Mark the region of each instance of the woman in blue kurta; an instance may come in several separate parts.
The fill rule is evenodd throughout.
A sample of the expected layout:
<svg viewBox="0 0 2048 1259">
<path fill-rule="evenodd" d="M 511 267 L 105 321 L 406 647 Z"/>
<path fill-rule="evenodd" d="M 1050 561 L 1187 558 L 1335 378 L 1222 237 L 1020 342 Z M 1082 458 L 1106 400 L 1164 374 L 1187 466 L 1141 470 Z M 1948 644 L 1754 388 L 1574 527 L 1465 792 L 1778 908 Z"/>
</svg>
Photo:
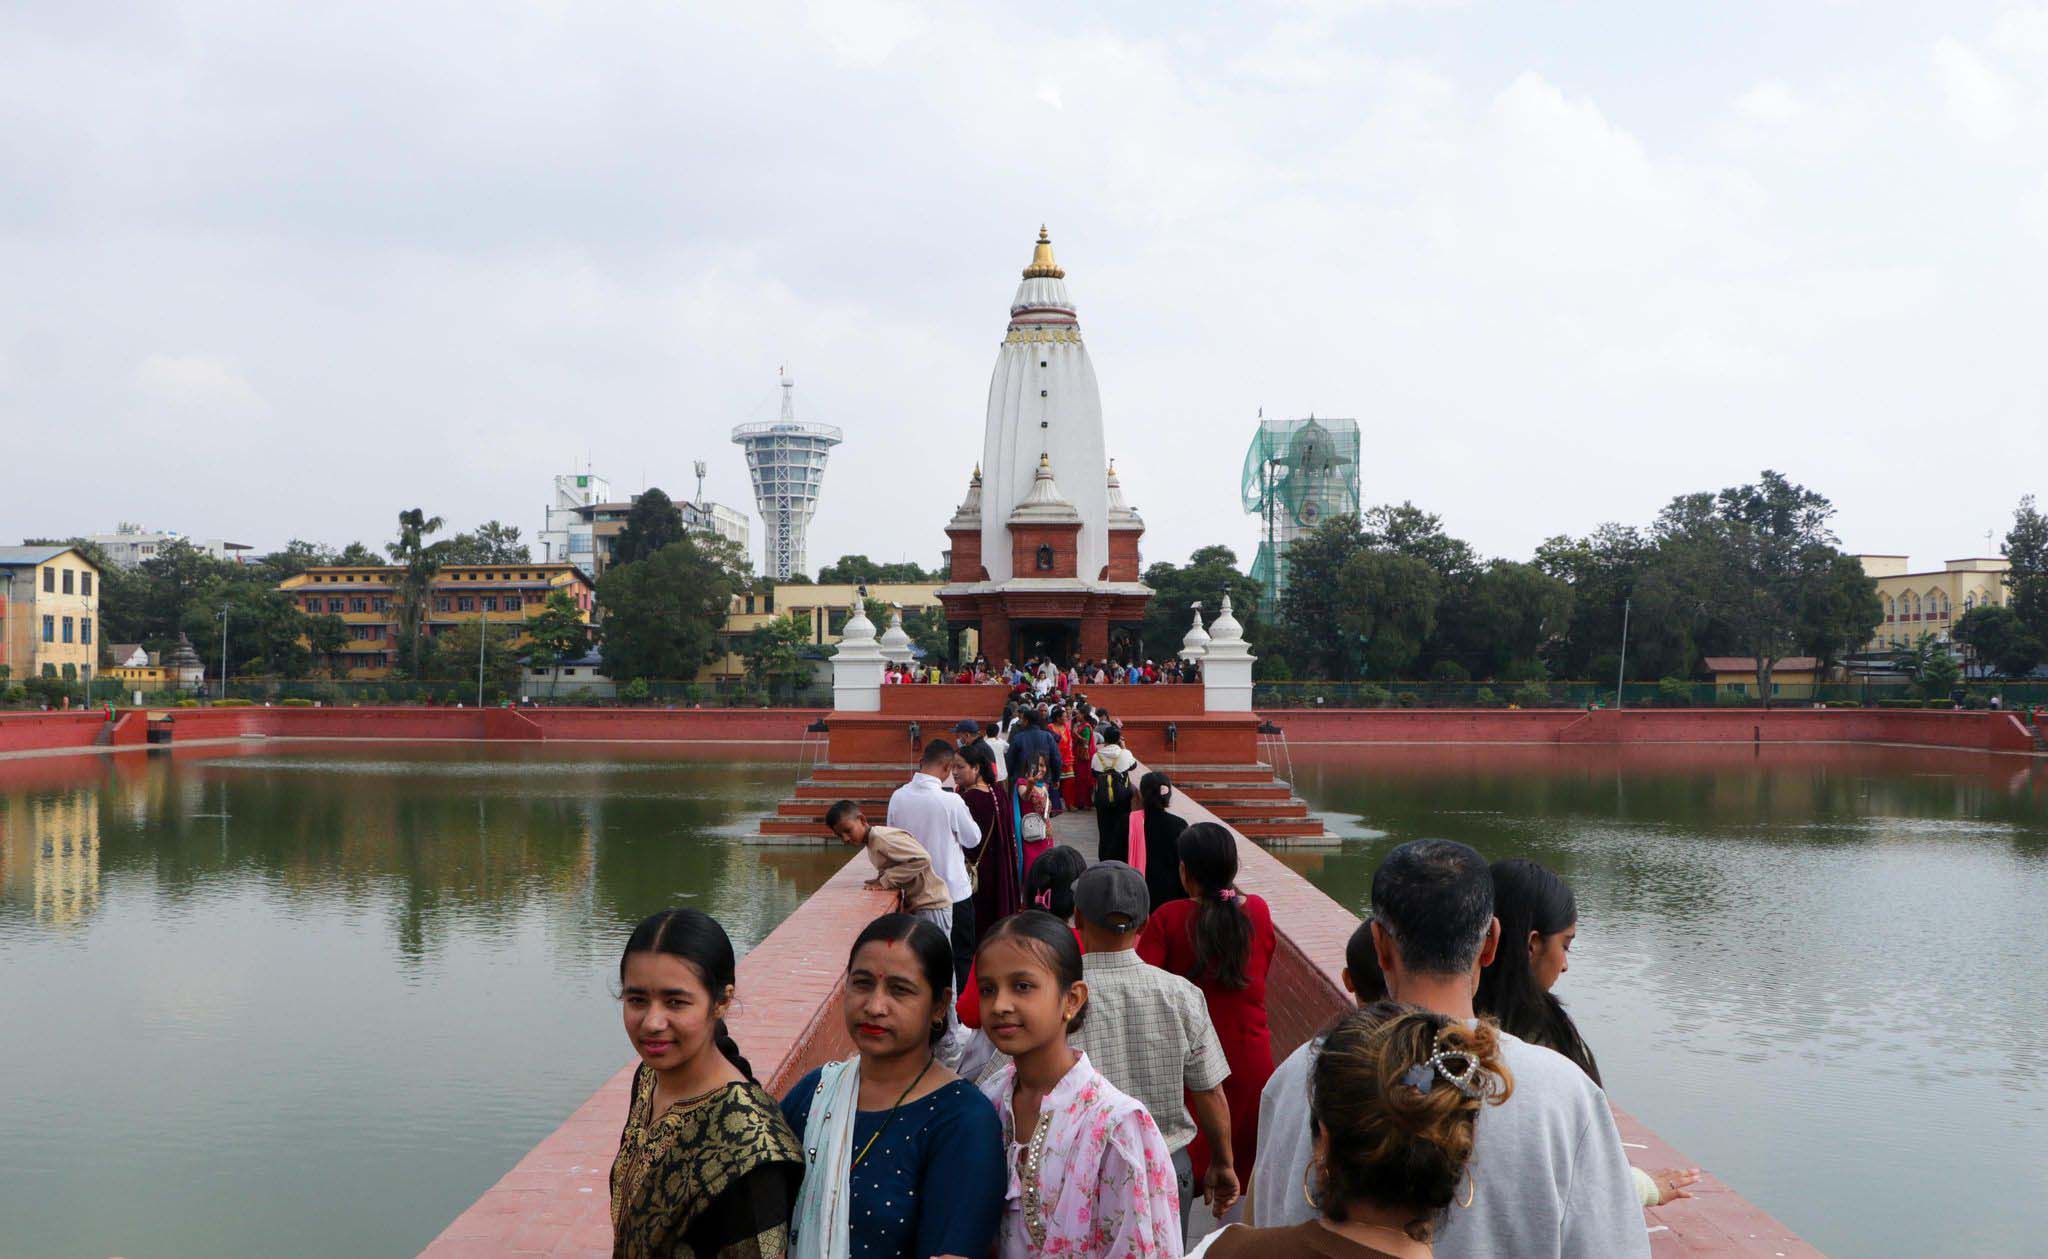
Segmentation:
<svg viewBox="0 0 2048 1259">
<path fill-rule="evenodd" d="M 935 1062 L 934 1049 L 946 1032 L 952 980 L 951 942 L 935 926 L 894 913 L 872 922 L 854 944 L 845 981 L 843 1012 L 857 1055 L 807 1074 L 782 1099 L 782 1110 L 805 1153 L 805 1178 L 794 1216 L 791 1255 L 857 1259 L 926 1259 L 946 1255 L 978 1258 L 989 1253 L 1004 1208 L 1006 1184 L 999 1119 L 981 1091 Z"/>
</svg>

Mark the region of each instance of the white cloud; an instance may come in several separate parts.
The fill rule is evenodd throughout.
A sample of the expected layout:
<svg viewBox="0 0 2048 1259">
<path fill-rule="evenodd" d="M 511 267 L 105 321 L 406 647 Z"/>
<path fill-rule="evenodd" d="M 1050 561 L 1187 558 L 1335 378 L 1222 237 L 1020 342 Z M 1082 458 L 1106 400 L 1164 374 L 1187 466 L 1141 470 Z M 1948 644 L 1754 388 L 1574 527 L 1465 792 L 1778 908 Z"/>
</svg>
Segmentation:
<svg viewBox="0 0 2048 1259">
<path fill-rule="evenodd" d="M 151 353 L 140 362 L 136 370 L 136 383 L 147 401 L 164 406 L 238 416 L 260 415 L 269 409 L 253 385 L 228 363 L 208 356 Z"/>
<path fill-rule="evenodd" d="M 1943 89 L 1949 116 L 1970 138 L 1982 142 L 1996 142 L 2011 137 L 2019 126 L 2020 105 L 2018 89 L 2009 78 L 1975 50 L 1954 39 L 1944 38 L 1936 44 L 1933 53 L 1934 70 Z"/>
</svg>

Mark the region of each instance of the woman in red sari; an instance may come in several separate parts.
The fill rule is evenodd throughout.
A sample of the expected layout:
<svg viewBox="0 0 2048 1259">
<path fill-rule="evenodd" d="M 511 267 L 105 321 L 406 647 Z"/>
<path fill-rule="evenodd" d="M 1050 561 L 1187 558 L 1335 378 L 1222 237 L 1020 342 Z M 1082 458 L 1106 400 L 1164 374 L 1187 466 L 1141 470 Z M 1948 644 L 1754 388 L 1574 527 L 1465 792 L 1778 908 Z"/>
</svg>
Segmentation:
<svg viewBox="0 0 2048 1259">
<path fill-rule="evenodd" d="M 1240 892 L 1233 883 L 1239 866 L 1235 839 L 1229 830 L 1214 822 L 1189 825 L 1178 841 L 1179 863 L 1188 899 L 1169 901 L 1153 911 L 1136 948 L 1142 960 L 1191 980 L 1201 990 L 1231 1072 L 1223 1085 L 1232 1116 L 1233 1165 L 1248 1169 L 1256 1158 L 1260 1096 L 1274 1069 L 1266 1004 L 1266 983 L 1277 940 L 1268 905 L 1261 897 Z M 1199 1134 L 1189 1149 L 1197 1185 L 1208 1168 L 1208 1148 Z M 1172 854 L 1147 852 L 1147 862 L 1172 860 Z"/>
<path fill-rule="evenodd" d="M 1097 747 L 1097 733 L 1084 712 L 1077 711 L 1071 720 L 1070 726 L 1074 757 L 1071 763 L 1073 775 L 1062 783 L 1067 809 L 1084 811 L 1092 808 L 1092 797 L 1095 777 L 1091 761 Z"/>
<path fill-rule="evenodd" d="M 1054 809 L 1056 813 L 1063 811 L 1068 807 L 1070 785 L 1075 778 L 1074 741 L 1072 725 L 1064 708 L 1056 708 L 1050 729 L 1056 738 L 1062 764 L 1059 783 L 1049 785 L 1055 794 Z"/>
</svg>

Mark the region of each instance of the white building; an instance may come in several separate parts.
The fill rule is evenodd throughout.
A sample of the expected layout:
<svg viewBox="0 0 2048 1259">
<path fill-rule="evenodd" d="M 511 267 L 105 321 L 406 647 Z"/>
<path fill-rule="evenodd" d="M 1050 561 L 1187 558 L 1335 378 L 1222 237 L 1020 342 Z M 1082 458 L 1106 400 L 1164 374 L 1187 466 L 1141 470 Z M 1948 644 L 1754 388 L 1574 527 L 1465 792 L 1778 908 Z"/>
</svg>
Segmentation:
<svg viewBox="0 0 2048 1259">
<path fill-rule="evenodd" d="M 682 511 L 686 526 L 696 532 L 716 535 L 737 544 L 745 552 L 750 544 L 751 520 L 744 512 L 711 501 L 689 502 L 678 500 L 677 505 Z"/>
<path fill-rule="evenodd" d="M 554 478 L 554 497 L 546 510 L 544 526 L 537 538 L 543 549 L 542 561 L 575 563 L 594 577 L 596 566 L 592 516 L 586 509 L 611 501 L 609 480 L 587 473 L 559 475 Z"/>
<path fill-rule="evenodd" d="M 126 569 L 133 569 L 156 557 L 159 551 L 170 542 L 181 540 L 215 559 L 240 562 L 240 553 L 252 550 L 252 546 L 218 539 L 197 540 L 171 530 L 147 530 L 135 523 L 121 522 L 113 534 L 92 535 L 86 539 L 101 550 L 110 562 Z"/>
<path fill-rule="evenodd" d="M 793 380 L 785 375 L 782 381 L 781 418 L 773 422 L 736 425 L 731 439 L 744 448 L 764 537 L 761 574 L 777 581 L 786 581 L 796 574 L 807 573 L 806 534 L 818 501 L 829 450 L 843 441 L 843 431 L 832 425 L 797 421 L 793 404 Z"/>
</svg>

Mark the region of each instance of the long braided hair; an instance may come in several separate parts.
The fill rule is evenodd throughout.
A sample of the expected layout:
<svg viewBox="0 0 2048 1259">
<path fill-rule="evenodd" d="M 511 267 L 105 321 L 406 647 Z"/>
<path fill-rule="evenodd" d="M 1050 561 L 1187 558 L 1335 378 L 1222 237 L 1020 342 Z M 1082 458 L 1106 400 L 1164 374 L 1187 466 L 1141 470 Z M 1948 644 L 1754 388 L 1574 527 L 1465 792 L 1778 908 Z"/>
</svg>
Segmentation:
<svg viewBox="0 0 2048 1259">
<path fill-rule="evenodd" d="M 673 908 L 657 912 L 642 921 L 629 937 L 620 960 L 620 976 L 623 985 L 626 959 L 637 952 L 662 952 L 678 957 L 693 967 L 715 1002 L 735 981 L 736 959 L 730 939 L 715 918 L 695 908 Z M 722 1055 L 750 1082 L 756 1081 L 753 1070 L 730 1035 L 723 1017 L 713 1027 L 713 1042 Z"/>
</svg>

